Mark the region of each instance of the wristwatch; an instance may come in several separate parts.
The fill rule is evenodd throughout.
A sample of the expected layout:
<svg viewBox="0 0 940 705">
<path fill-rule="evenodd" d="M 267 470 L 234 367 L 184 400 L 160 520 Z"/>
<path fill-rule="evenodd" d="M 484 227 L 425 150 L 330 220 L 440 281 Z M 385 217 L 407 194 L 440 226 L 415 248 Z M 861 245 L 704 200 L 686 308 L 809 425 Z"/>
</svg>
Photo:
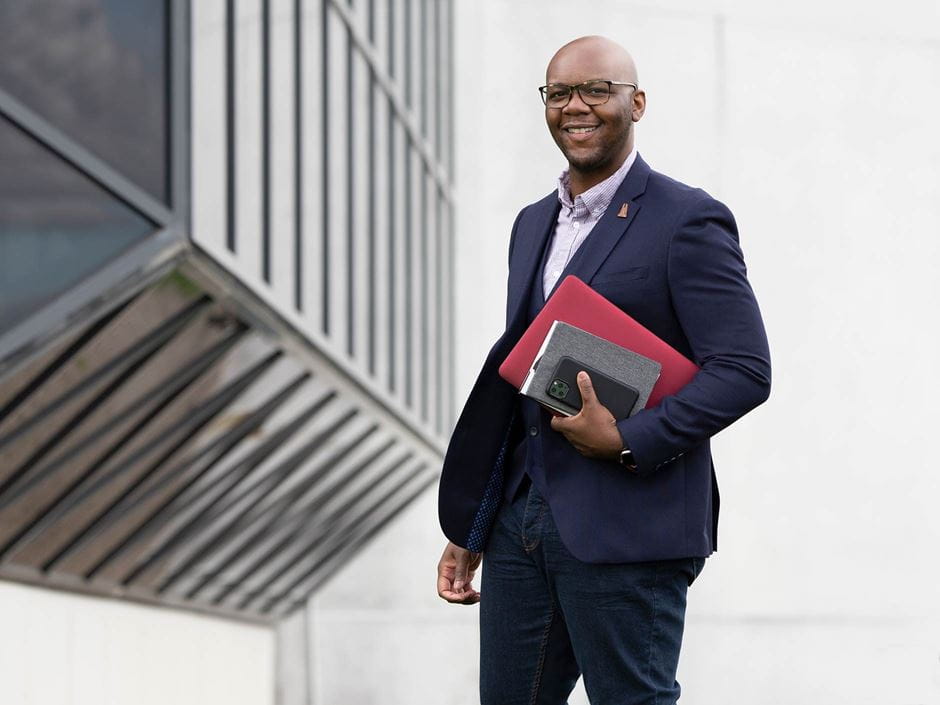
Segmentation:
<svg viewBox="0 0 940 705">
<path fill-rule="evenodd" d="M 626 445 L 619 455 L 619 463 L 631 472 L 636 473 L 638 469 L 632 451 Z"/>
</svg>

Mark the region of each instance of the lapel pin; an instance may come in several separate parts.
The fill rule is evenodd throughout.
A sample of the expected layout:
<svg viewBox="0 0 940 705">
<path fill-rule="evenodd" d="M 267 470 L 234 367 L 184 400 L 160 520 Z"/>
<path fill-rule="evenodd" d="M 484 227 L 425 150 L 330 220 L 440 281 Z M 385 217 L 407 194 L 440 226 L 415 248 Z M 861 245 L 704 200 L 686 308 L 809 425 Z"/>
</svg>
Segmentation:
<svg viewBox="0 0 940 705">
<path fill-rule="evenodd" d="M 626 218 L 628 211 L 628 203 L 623 203 L 618 212 L 617 215 L 618 218 Z"/>
</svg>

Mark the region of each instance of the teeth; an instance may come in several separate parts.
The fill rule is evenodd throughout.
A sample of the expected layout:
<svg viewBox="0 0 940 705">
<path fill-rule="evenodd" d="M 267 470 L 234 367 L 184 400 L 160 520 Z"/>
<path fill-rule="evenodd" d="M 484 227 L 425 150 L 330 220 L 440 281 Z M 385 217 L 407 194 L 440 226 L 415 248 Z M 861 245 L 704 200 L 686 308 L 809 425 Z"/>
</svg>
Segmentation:
<svg viewBox="0 0 940 705">
<path fill-rule="evenodd" d="M 591 132 L 595 130 L 595 127 L 578 127 L 574 128 L 568 128 L 567 132 L 575 134 L 581 134 Z"/>
</svg>

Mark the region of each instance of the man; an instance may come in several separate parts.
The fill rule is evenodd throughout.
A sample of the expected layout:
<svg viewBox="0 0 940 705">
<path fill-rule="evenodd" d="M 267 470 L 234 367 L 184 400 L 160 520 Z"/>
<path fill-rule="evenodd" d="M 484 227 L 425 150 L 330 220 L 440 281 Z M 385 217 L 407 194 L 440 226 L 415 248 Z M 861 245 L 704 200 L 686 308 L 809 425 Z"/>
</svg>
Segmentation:
<svg viewBox="0 0 940 705">
<path fill-rule="evenodd" d="M 519 212 L 510 241 L 506 332 L 492 348 L 455 428 L 444 463 L 440 491 L 440 519 L 449 542 L 438 566 L 438 593 L 446 601 L 469 604 L 481 601 L 481 699 L 484 705 L 564 704 L 580 673 L 592 705 L 675 702 L 679 695 L 676 671 L 683 629 L 687 590 L 717 543 L 718 495 L 709 446 L 710 437 L 768 398 L 770 382 L 769 352 L 760 314 L 748 281 L 732 213 L 707 194 L 652 171 L 635 151 L 633 126 L 644 114 L 646 99 L 630 55 L 616 43 L 600 37 L 584 37 L 562 47 L 549 63 L 542 93 L 548 128 L 569 164 L 555 192 Z M 616 419 L 598 402 L 586 372 L 577 377 L 584 408 L 568 419 L 553 418 L 500 379 L 496 370 L 562 278 L 576 275 L 701 367 L 692 381 L 677 393 L 627 419 Z M 483 555 L 486 561 L 481 594 L 470 583 Z"/>
</svg>

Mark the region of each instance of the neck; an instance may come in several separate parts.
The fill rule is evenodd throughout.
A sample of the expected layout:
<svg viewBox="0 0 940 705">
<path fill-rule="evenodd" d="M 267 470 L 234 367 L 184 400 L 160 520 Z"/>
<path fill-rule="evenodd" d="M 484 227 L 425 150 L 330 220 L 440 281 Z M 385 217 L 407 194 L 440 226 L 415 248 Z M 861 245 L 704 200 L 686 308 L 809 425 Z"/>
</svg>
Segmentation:
<svg viewBox="0 0 940 705">
<path fill-rule="evenodd" d="M 575 198 L 610 177 L 619 168 L 620 164 L 615 167 L 601 172 L 593 172 L 586 173 L 578 171 L 575 167 L 569 165 L 569 186 L 571 197 Z"/>
<path fill-rule="evenodd" d="M 571 197 L 575 198 L 610 177 L 622 166 L 633 150 L 632 139 L 625 152 L 617 158 L 600 167 L 585 172 L 569 162 L 569 186 Z"/>
</svg>

